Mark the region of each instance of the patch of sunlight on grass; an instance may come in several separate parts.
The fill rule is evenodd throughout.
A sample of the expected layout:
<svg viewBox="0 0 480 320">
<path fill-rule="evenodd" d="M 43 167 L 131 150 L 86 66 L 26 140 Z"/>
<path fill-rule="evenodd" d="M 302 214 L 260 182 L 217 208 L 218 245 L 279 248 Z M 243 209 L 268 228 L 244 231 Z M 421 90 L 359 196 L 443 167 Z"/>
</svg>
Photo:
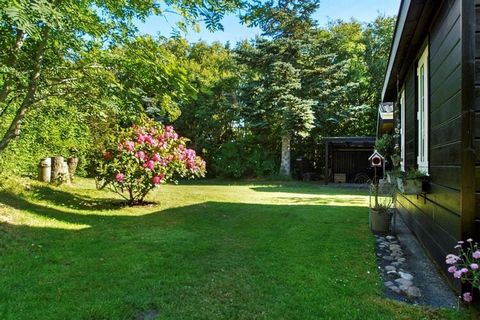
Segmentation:
<svg viewBox="0 0 480 320">
<path fill-rule="evenodd" d="M 276 193 L 272 200 L 279 200 L 274 203 L 282 204 L 299 205 L 316 205 L 339 206 L 345 206 L 364 207 L 368 207 L 368 196 L 342 195 L 335 196 L 329 195 L 321 195 L 313 196 L 315 195 L 297 194 L 293 195 L 288 193 Z"/>
<path fill-rule="evenodd" d="M 23 226 L 41 228 L 61 229 L 66 230 L 80 230 L 90 228 L 91 226 L 86 224 L 82 224 L 72 223 L 51 218 L 42 217 L 35 214 L 30 213 L 26 211 L 21 211 L 11 208 L 9 208 L 0 204 L 0 223 L 5 223 L 16 226 Z"/>
</svg>

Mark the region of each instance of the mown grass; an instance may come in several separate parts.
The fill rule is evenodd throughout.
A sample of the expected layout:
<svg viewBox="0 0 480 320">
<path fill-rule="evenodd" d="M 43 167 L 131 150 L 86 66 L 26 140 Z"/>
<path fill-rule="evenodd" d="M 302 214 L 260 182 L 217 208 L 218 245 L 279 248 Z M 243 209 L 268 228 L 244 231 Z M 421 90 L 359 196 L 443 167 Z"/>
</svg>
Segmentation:
<svg viewBox="0 0 480 320">
<path fill-rule="evenodd" d="M 109 192 L 95 190 L 93 181 L 84 179 L 77 182 L 74 186 L 52 187 L 25 180 L 5 186 L 0 195 L 0 319 L 292 319 L 468 319 L 472 316 L 467 311 L 436 310 L 389 301 L 381 296 L 381 281 L 376 266 L 372 235 L 368 229 L 367 214 L 367 197 L 363 191 L 335 188 L 331 189 L 303 183 L 251 183 L 206 182 L 163 186 L 149 199 L 157 203 L 152 206 L 127 208 Z"/>
</svg>

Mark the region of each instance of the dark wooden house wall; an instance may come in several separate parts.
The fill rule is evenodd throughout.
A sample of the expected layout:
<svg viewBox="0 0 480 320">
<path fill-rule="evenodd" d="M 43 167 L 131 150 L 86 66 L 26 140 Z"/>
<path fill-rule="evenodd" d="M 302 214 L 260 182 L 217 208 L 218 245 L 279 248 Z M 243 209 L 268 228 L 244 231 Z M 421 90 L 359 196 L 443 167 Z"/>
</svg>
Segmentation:
<svg viewBox="0 0 480 320">
<path fill-rule="evenodd" d="M 431 179 L 431 191 L 424 196 L 408 195 L 399 195 L 397 206 L 404 219 L 417 236 L 423 243 L 440 266 L 444 266 L 444 258 L 461 236 L 461 169 L 462 129 L 462 0 L 447 1 L 440 6 L 425 37 L 429 47 L 429 109 L 429 172 Z M 406 169 L 416 168 L 417 158 L 417 104 L 416 73 L 417 61 L 413 61 L 403 82 L 405 88 L 406 108 Z M 422 53 L 423 48 L 419 48 L 418 55 Z"/>
<path fill-rule="evenodd" d="M 476 215 L 477 219 L 480 219 L 480 0 L 475 0 L 475 16 L 476 20 L 475 41 L 475 120 L 474 125 L 475 129 L 474 132 L 476 157 L 475 161 L 476 167 L 475 173 L 476 172 L 475 186 L 476 194 Z"/>
</svg>

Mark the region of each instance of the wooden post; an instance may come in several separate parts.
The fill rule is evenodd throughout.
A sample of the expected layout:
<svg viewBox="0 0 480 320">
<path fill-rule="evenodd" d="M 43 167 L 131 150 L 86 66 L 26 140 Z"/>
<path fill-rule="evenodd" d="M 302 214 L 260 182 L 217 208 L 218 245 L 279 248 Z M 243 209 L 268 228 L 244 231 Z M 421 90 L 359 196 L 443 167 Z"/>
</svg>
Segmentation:
<svg viewBox="0 0 480 320">
<path fill-rule="evenodd" d="M 325 144 L 325 170 L 324 183 L 327 184 L 328 184 L 329 174 L 328 176 L 329 170 L 329 144 L 328 140 Z"/>
</svg>

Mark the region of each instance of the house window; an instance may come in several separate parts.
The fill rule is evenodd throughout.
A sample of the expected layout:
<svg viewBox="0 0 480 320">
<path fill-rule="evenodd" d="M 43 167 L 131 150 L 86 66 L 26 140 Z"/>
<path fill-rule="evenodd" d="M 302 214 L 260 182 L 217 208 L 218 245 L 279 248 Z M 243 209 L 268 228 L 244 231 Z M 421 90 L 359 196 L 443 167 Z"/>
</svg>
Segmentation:
<svg viewBox="0 0 480 320">
<path fill-rule="evenodd" d="M 406 132 L 405 123 L 405 89 L 402 89 L 400 96 L 400 146 L 401 150 L 400 148 L 401 155 L 400 153 L 401 160 L 400 165 L 401 171 L 405 171 L 406 156 L 405 141 L 406 139 L 405 134 Z"/>
<path fill-rule="evenodd" d="M 428 81 L 428 45 L 419 59 L 417 71 L 417 80 L 418 86 L 417 90 L 418 98 L 418 110 L 417 114 L 418 128 L 418 154 L 417 159 L 418 169 L 427 175 L 428 173 L 428 109 L 429 102 L 428 99 L 429 95 L 428 88 L 429 88 Z"/>
</svg>

